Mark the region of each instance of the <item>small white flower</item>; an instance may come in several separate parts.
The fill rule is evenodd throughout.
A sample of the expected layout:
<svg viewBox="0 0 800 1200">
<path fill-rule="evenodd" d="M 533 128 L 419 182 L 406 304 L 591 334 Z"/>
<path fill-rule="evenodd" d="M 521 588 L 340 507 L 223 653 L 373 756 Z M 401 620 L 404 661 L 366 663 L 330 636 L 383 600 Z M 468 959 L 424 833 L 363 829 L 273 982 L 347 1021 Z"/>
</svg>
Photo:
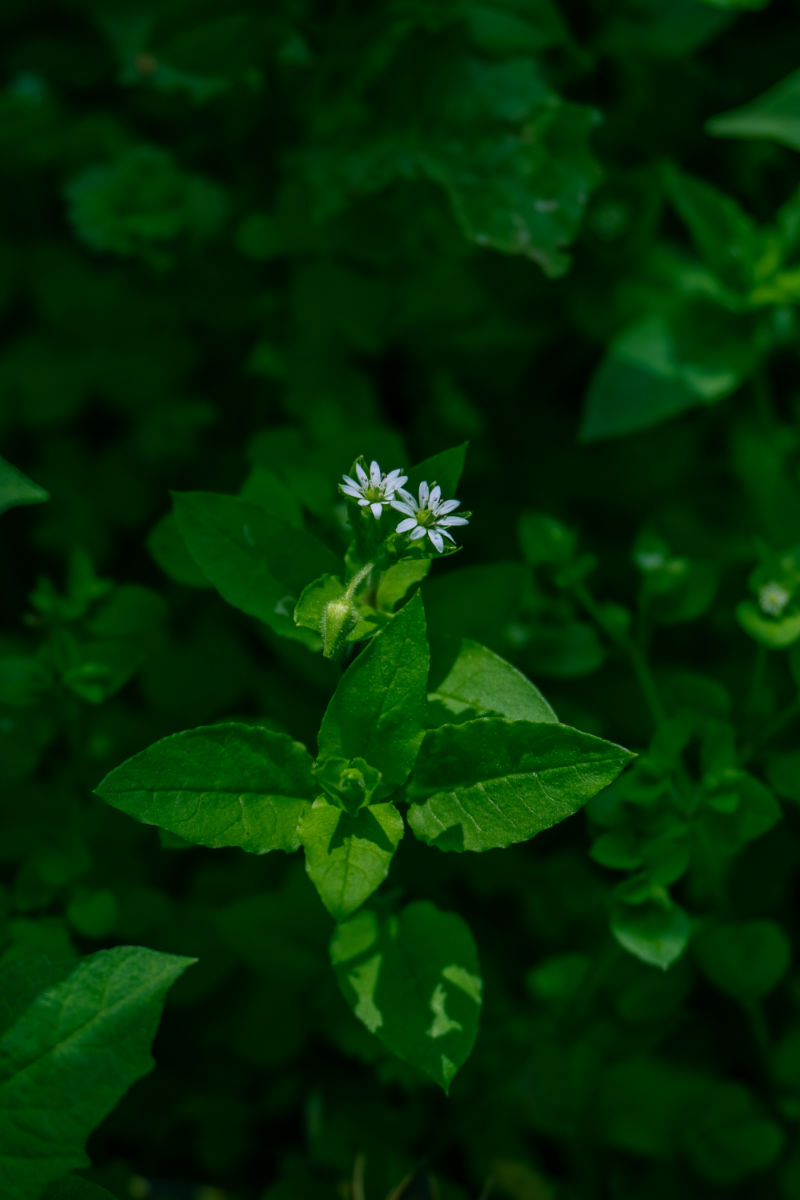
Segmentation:
<svg viewBox="0 0 800 1200">
<path fill-rule="evenodd" d="M 449 531 L 450 527 L 469 524 L 467 517 L 450 515 L 460 506 L 460 501 L 454 499 L 443 501 L 441 497 L 441 488 L 436 484 L 431 490 L 427 482 L 422 482 L 419 487 L 418 499 L 404 489 L 399 489 L 399 498 L 390 500 L 392 507 L 407 516 L 396 526 L 396 532 L 403 533 L 408 532 L 412 541 L 423 538 L 427 535 L 436 550 L 441 553 L 444 548 L 444 537 L 454 543 L 454 539 Z"/>
<path fill-rule="evenodd" d="M 408 479 L 399 469 L 382 474 L 378 463 L 373 459 L 368 474 L 358 461 L 355 465 L 356 481 L 347 475 L 343 475 L 343 481 L 339 486 L 342 492 L 348 497 L 357 501 L 360 507 L 369 507 L 374 517 L 379 520 L 384 506 L 392 503 L 395 494 Z"/>
<path fill-rule="evenodd" d="M 759 603 L 762 610 L 769 615 L 775 617 L 780 616 L 791 598 L 790 592 L 778 582 L 772 581 L 762 586 L 758 595 Z"/>
</svg>

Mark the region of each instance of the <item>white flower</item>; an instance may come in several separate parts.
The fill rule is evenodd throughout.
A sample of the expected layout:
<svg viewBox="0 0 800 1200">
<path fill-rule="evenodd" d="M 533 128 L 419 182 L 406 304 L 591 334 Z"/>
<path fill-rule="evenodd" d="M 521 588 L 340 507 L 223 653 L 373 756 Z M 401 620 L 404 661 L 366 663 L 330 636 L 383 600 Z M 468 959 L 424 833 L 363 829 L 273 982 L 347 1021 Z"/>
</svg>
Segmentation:
<svg viewBox="0 0 800 1200">
<path fill-rule="evenodd" d="M 423 538 L 427 535 L 437 551 L 441 553 L 444 548 L 444 538 L 455 541 L 449 531 L 450 527 L 469 524 L 466 517 L 450 515 L 460 506 L 460 501 L 454 499 L 443 501 L 441 497 L 441 489 L 437 484 L 431 489 L 426 482 L 421 482 L 417 501 L 409 491 L 400 488 L 399 499 L 391 499 L 391 506 L 407 516 L 396 526 L 396 532 L 401 533 L 408 532 L 411 541 Z"/>
<path fill-rule="evenodd" d="M 772 581 L 762 586 L 758 595 L 759 603 L 762 610 L 770 616 L 777 617 L 781 615 L 791 598 L 790 592 L 778 582 Z"/>
<path fill-rule="evenodd" d="M 360 507 L 369 507 L 374 517 L 379 520 L 384 506 L 391 504 L 396 491 L 400 490 L 408 478 L 398 469 L 382 474 L 378 462 L 373 460 L 368 474 L 358 461 L 355 465 L 356 481 L 347 475 L 343 475 L 343 482 L 338 485 L 344 494 L 357 501 Z"/>
</svg>

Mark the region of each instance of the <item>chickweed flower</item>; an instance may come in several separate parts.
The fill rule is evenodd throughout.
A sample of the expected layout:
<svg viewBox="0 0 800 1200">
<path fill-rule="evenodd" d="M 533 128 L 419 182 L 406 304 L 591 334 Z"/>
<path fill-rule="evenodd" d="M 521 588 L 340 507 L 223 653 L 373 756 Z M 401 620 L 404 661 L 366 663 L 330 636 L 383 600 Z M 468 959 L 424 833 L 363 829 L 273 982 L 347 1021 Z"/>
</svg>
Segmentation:
<svg viewBox="0 0 800 1200">
<path fill-rule="evenodd" d="M 460 505 L 460 501 L 455 499 L 443 501 L 439 484 L 430 488 L 427 482 L 422 482 L 419 487 L 418 499 L 404 489 L 399 489 L 399 498 L 391 499 L 391 507 L 407 516 L 396 526 L 396 533 L 408 533 L 412 541 L 428 537 L 437 551 L 441 553 L 444 548 L 444 538 L 456 543 L 449 530 L 452 526 L 468 525 L 467 517 L 451 515 Z"/>
<path fill-rule="evenodd" d="M 382 473 L 379 464 L 374 459 L 370 465 L 369 474 L 359 462 L 355 463 L 356 480 L 347 475 L 343 475 L 343 481 L 339 486 L 343 494 L 356 501 L 361 508 L 369 507 L 374 517 L 379 520 L 384 508 L 392 503 L 395 494 L 408 479 L 399 469 L 386 473 Z"/>
<path fill-rule="evenodd" d="M 763 612 L 774 617 L 779 617 L 783 612 L 791 598 L 790 592 L 778 582 L 772 581 L 762 586 L 758 594 L 759 603 Z"/>
</svg>

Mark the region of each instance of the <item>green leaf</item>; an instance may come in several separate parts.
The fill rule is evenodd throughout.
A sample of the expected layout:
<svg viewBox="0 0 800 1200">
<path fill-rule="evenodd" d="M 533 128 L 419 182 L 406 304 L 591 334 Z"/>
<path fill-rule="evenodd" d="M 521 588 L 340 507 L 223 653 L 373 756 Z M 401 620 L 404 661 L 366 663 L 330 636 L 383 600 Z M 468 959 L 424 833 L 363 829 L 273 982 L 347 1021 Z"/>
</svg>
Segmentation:
<svg viewBox="0 0 800 1200">
<path fill-rule="evenodd" d="M 610 784 L 634 756 L 624 748 L 561 724 L 483 718 L 458 725 L 445 725 L 426 734 L 407 791 L 411 802 L 408 821 L 417 837 L 444 850 L 483 851 L 525 841 L 578 811 L 586 801 Z"/>
<path fill-rule="evenodd" d="M 410 591 L 428 575 L 432 559 L 423 559 L 402 559 L 392 565 L 381 575 L 376 592 L 376 605 L 379 610 L 391 613 L 406 597 Z"/>
<path fill-rule="evenodd" d="M 760 255 L 762 238 L 756 224 L 733 199 L 709 184 L 680 171 L 675 165 L 669 164 L 664 171 L 668 195 L 688 229 L 698 251 L 710 269 L 724 284 L 741 292 L 749 291 L 754 279 L 756 262 Z"/>
<path fill-rule="evenodd" d="M 393 805 L 384 803 L 366 807 L 351 815 L 321 796 L 304 815 L 300 824 L 300 835 L 305 851 L 307 872 L 329 913 L 337 920 L 343 920 L 363 904 L 387 876 L 392 858 L 403 836 L 404 826 L 402 818 Z"/>
<path fill-rule="evenodd" d="M 164 515 L 152 529 L 146 540 L 147 549 L 155 561 L 170 579 L 185 586 L 200 588 L 211 587 L 208 580 L 188 551 L 178 528 L 175 514 L 171 512 Z"/>
<path fill-rule="evenodd" d="M 0 514 L 13 507 L 38 503 L 49 500 L 49 493 L 29 479 L 20 471 L 4 459 L 0 457 Z"/>
<path fill-rule="evenodd" d="M 414 763 L 424 732 L 429 655 L 422 602 L 418 593 L 352 662 L 343 676 L 325 712 L 319 734 L 319 757 L 362 758 L 382 772 L 386 784 L 395 788 L 403 783 Z"/>
<path fill-rule="evenodd" d="M 95 792 L 110 804 L 146 824 L 156 825 L 191 842 L 211 847 L 236 846 L 256 855 L 272 850 L 295 851 L 299 846 L 298 821 L 313 794 L 312 761 L 305 748 L 284 734 L 250 725 L 232 723 L 198 728 L 166 737 L 109 772 Z"/>
<path fill-rule="evenodd" d="M 776 142 L 794 150 L 800 150 L 800 69 L 796 71 L 744 106 L 712 118 L 705 124 L 706 131 L 713 136 L 727 138 L 764 139 Z"/>
<path fill-rule="evenodd" d="M 367 910 L 336 927 L 331 944 L 331 959 L 343 994 L 359 1020 L 386 1045 L 391 1052 L 421 1070 L 448 1092 L 453 1078 L 469 1056 L 476 1037 L 480 1013 L 482 984 L 475 945 L 468 926 L 455 914 L 443 912 L 428 902 L 416 902 L 385 918 Z"/>
<path fill-rule="evenodd" d="M 86 1138 L 136 1080 L 153 1068 L 148 1048 L 157 1027 L 166 990 L 193 961 L 137 947 L 117 947 L 84 958 L 64 981 L 43 991 L 0 1039 L 0 1190 L 5 1200 L 32 1200 L 50 1182 L 88 1163 L 83 1149 Z"/>
<path fill-rule="evenodd" d="M 497 715 L 512 720 L 524 720 L 532 722 L 557 722 L 556 714 L 535 686 L 518 670 L 492 651 L 466 637 L 461 641 L 455 657 L 432 688 L 428 699 L 440 703 L 453 714 L 460 715 L 468 711 L 477 716 Z"/>
<path fill-rule="evenodd" d="M 444 499 L 457 498 L 458 487 L 463 471 L 469 443 L 464 442 L 456 446 L 429 457 L 409 469 L 405 488 L 416 497 L 421 482 L 426 481 L 431 487 L 435 482 L 440 485 Z"/>
<path fill-rule="evenodd" d="M 701 1175 L 716 1186 L 731 1186 L 750 1175 L 766 1170 L 774 1161 L 782 1149 L 786 1137 L 780 1126 L 764 1114 L 754 1096 L 739 1084 L 720 1082 L 711 1084 L 699 1100 L 688 1112 L 684 1136 L 685 1149 L 692 1164 Z"/>
<path fill-rule="evenodd" d="M 240 496 L 242 500 L 257 505 L 270 515 L 278 518 L 295 528 L 303 529 L 303 518 L 299 503 L 287 485 L 273 471 L 257 464 L 251 471 L 241 489 Z"/>
<path fill-rule="evenodd" d="M 226 601 L 245 612 L 266 622 L 276 633 L 311 644 L 319 644 L 313 634 L 293 622 L 294 607 L 306 584 L 316 576 L 335 572 L 339 565 L 335 555 L 312 535 L 266 513 L 263 508 L 236 497 L 211 493 L 176 493 L 174 500 L 178 528 L 190 553 L 207 578 Z"/>
<path fill-rule="evenodd" d="M 682 955 L 688 944 L 691 932 L 691 924 L 688 915 L 679 905 L 672 903 L 645 902 L 644 904 L 630 905 L 622 903 L 617 905 L 611 919 L 611 930 L 614 937 L 625 950 L 647 964 L 666 970 Z"/>
<path fill-rule="evenodd" d="M 759 998 L 775 988 L 788 969 L 792 956 L 790 943 L 780 926 L 770 921 L 756 920 L 734 924 L 712 924 L 698 934 L 693 944 L 699 964 L 706 975 L 717 987 L 743 1001 Z"/>
<path fill-rule="evenodd" d="M 765 614 L 755 602 L 748 599 L 739 603 L 736 608 L 736 617 L 742 629 L 762 645 L 775 650 L 785 649 L 794 644 L 800 639 L 800 613 L 796 612 L 789 613 L 784 616 L 775 617 Z"/>
</svg>

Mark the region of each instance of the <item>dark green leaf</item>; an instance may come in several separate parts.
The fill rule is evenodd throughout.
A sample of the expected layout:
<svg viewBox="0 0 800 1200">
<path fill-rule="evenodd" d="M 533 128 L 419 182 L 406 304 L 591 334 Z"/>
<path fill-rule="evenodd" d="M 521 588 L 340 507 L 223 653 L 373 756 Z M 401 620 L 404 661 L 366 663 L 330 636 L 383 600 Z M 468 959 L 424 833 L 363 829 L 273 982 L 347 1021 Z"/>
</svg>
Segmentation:
<svg viewBox="0 0 800 1200">
<path fill-rule="evenodd" d="M 382 918 L 375 912 L 365 911 L 338 926 L 331 941 L 331 958 L 341 989 L 357 1018 L 395 1054 L 427 1074 L 447 1092 L 454 1076 L 469 1056 L 476 1037 L 481 1004 L 482 984 L 474 941 L 467 925 L 455 914 L 442 912 L 429 902 L 415 902 L 394 915 Z"/>
<path fill-rule="evenodd" d="M 300 846 L 297 824 L 313 793 L 311 759 L 304 747 L 284 734 L 254 726 L 232 723 L 198 728 L 166 737 L 111 771 L 95 791 L 110 804 L 146 824 L 153 824 L 190 842 L 213 847 L 236 846 L 256 855 L 277 849 L 291 852 Z"/>
<path fill-rule="evenodd" d="M 337 920 L 343 920 L 363 904 L 387 876 L 392 858 L 403 835 L 404 827 L 402 818 L 392 804 L 379 804 L 366 807 L 352 815 L 319 797 L 301 819 L 299 832 L 305 851 L 307 871 L 329 913 Z"/>
<path fill-rule="evenodd" d="M 166 990 L 193 961 L 137 947 L 119 947 L 84 958 L 66 979 L 41 993 L 0 1040 L 0 1184 L 6 1200 L 33 1200 L 45 1186 L 71 1170 L 88 1164 L 83 1148 L 87 1137 L 134 1081 L 152 1069 L 149 1046 L 157 1027 Z"/>
<path fill-rule="evenodd" d="M 677 904 L 647 903 L 634 905 L 618 904 L 611 918 L 611 931 L 620 945 L 631 954 L 645 963 L 666 970 L 679 958 L 686 948 L 691 934 L 691 925 L 687 913 Z"/>
<path fill-rule="evenodd" d="M 319 733 L 319 757 L 362 758 L 382 772 L 386 785 L 398 786 L 405 781 L 416 757 L 424 730 L 429 655 L 422 602 L 418 594 L 393 618 L 391 623 L 366 647 L 345 672 L 326 710 Z"/>
<path fill-rule="evenodd" d="M 417 837 L 444 850 L 486 851 L 526 840 L 578 811 L 588 800 L 614 780 L 634 755 L 621 747 L 559 724 L 483 718 L 458 725 L 447 725 L 427 732 L 407 789 L 410 801 L 409 824 Z"/>
<path fill-rule="evenodd" d="M 695 952 L 703 971 L 716 986 L 734 996 L 745 1001 L 760 997 L 775 988 L 788 968 L 792 957 L 790 945 L 781 927 L 774 922 L 756 920 L 734 924 L 712 924 L 698 934 L 694 943 Z"/>
<path fill-rule="evenodd" d="M 13 507 L 43 502 L 49 499 L 49 493 L 29 479 L 20 471 L 5 460 L 0 457 L 0 514 Z"/>
</svg>

